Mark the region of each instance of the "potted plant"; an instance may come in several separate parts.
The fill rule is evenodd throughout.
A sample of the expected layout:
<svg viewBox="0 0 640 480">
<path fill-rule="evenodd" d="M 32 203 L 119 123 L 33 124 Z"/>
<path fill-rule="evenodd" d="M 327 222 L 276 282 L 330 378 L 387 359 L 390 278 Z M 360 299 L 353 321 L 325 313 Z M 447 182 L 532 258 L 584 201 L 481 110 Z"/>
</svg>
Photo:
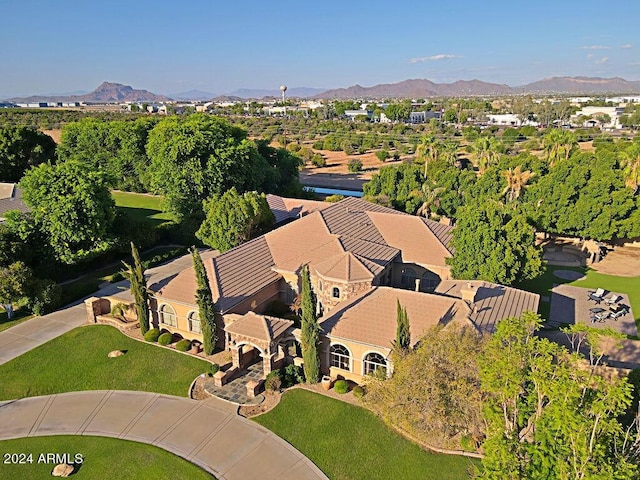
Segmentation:
<svg viewBox="0 0 640 480">
<path fill-rule="evenodd" d="M 332 383 L 332 380 L 330 376 L 326 375 L 324 375 L 321 380 L 321 384 L 323 388 L 323 389 L 328 391 L 331 387 Z"/>
</svg>

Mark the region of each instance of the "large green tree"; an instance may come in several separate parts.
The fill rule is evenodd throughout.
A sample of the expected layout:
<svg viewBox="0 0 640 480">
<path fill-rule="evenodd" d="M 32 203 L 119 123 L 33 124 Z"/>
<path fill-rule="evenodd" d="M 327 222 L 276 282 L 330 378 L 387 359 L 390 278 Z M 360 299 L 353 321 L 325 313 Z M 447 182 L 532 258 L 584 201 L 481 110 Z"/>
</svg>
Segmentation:
<svg viewBox="0 0 640 480">
<path fill-rule="evenodd" d="M 0 304 L 3 305 L 9 319 L 13 318 L 13 304 L 19 300 L 26 297 L 29 292 L 29 287 L 32 280 L 32 271 L 22 262 L 18 261 L 11 264 L 6 267 L 0 268 Z"/>
<path fill-rule="evenodd" d="M 259 153 L 254 143 L 248 139 L 246 131 L 231 125 L 226 120 L 202 114 L 194 114 L 185 118 L 177 117 L 170 117 L 159 122 L 150 133 L 146 148 L 147 153 L 151 161 L 149 174 L 151 191 L 165 196 L 167 208 L 181 217 L 189 216 L 202 217 L 202 202 L 214 194 L 221 194 L 234 186 L 241 192 L 257 189 L 262 185 L 269 167 L 266 161 Z"/>
<path fill-rule="evenodd" d="M 196 235 L 200 239 L 206 244 L 222 252 L 226 251 L 246 241 L 257 233 L 266 231 L 274 222 L 274 216 L 269 207 L 265 195 L 254 192 L 239 194 L 234 187 L 221 195 L 214 195 L 203 203 L 206 217 Z"/>
<path fill-rule="evenodd" d="M 453 234 L 452 245 L 455 250 L 454 257 L 450 260 L 452 276 L 459 279 L 481 279 L 507 285 L 538 276 L 543 269 L 541 249 L 535 246 L 535 231 L 524 215 L 495 201 L 488 200 L 479 205 L 469 205 L 458 210 L 458 222 Z"/>
<path fill-rule="evenodd" d="M 72 264 L 81 259 L 106 250 L 111 246 L 110 233 L 115 216 L 115 204 L 110 192 L 106 176 L 101 170 L 94 171 L 86 168 L 81 162 L 67 161 L 55 165 L 43 164 L 28 171 L 20 183 L 23 190 L 23 199 L 32 209 L 32 217 L 41 232 L 45 234 L 57 258 L 65 263 Z"/>
<path fill-rule="evenodd" d="M 18 182 L 29 168 L 55 159 L 56 144 L 51 137 L 37 130 L 22 126 L 0 126 L 0 182 Z"/>
<path fill-rule="evenodd" d="M 605 378 L 578 353 L 571 353 L 562 346 L 534 334 L 540 326 L 539 316 L 526 312 L 521 318 L 508 318 L 499 323 L 480 360 L 480 374 L 482 389 L 486 398 L 487 438 L 483 446 L 484 456 L 478 478 L 494 480 L 533 478 L 564 479 L 626 479 L 637 478 L 637 467 L 632 458 L 638 448 L 634 443 L 636 431 L 632 429 L 630 439 L 617 419 L 631 403 L 631 387 L 625 379 Z"/>
<path fill-rule="evenodd" d="M 146 177 L 149 165 L 149 161 L 145 151 L 148 134 L 155 124 L 155 120 L 146 117 L 132 121 L 104 121 L 94 118 L 88 118 L 64 126 L 57 152 L 60 161 L 75 159 L 85 164 L 87 168 L 95 170 L 100 169 L 106 172 L 111 186 L 122 190 L 135 191 L 143 191 L 148 182 Z"/>
<path fill-rule="evenodd" d="M 136 306 L 137 315 L 142 335 L 146 334 L 149 329 L 149 303 L 147 286 L 144 269 L 138 250 L 133 242 L 131 242 L 131 251 L 133 259 L 133 264 L 131 265 L 124 263 L 126 269 L 123 273 L 130 283 L 130 292 L 134 299 Z"/>
<path fill-rule="evenodd" d="M 217 341 L 217 330 L 215 318 L 215 304 L 208 277 L 205 267 L 199 252 L 194 246 L 190 249 L 197 283 L 196 300 L 199 310 L 200 323 L 203 340 L 203 349 L 206 355 L 210 355 L 214 352 Z"/>
<path fill-rule="evenodd" d="M 411 346 L 410 324 L 406 309 L 406 308 L 401 305 L 399 300 L 397 300 L 396 337 L 393 343 L 393 350 L 397 357 L 401 357 L 409 353 Z"/>
<path fill-rule="evenodd" d="M 316 305 L 310 279 L 309 268 L 305 265 L 302 271 L 302 290 L 301 309 L 302 313 L 301 324 L 301 346 L 303 358 L 303 367 L 306 380 L 307 383 L 317 383 L 320 378 L 320 366 L 318 348 L 320 340 L 319 337 L 320 328 L 316 316 Z"/>
</svg>

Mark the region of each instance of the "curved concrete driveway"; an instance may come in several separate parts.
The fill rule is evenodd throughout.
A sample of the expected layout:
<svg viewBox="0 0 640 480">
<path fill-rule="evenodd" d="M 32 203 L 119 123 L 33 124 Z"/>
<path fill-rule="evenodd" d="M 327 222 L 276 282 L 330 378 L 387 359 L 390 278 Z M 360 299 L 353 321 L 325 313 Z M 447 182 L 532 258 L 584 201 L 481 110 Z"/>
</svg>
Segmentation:
<svg viewBox="0 0 640 480">
<path fill-rule="evenodd" d="M 112 437 L 151 444 L 174 453 L 212 473 L 219 480 L 285 480 L 328 479 L 325 475 L 307 458 L 286 442 L 259 425 L 236 415 L 235 410 L 225 403 L 215 399 L 198 401 L 172 396 L 141 392 L 109 390 L 76 392 L 28 398 L 0 403 L 0 439 L 53 435 L 91 435 Z"/>
</svg>

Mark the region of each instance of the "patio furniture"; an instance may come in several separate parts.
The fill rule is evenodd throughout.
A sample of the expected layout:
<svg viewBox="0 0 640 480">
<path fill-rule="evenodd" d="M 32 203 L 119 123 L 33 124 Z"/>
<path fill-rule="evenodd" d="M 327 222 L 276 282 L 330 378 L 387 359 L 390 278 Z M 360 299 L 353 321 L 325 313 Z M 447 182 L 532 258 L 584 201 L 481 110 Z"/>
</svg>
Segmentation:
<svg viewBox="0 0 640 480">
<path fill-rule="evenodd" d="M 610 312 L 610 317 L 616 320 L 619 318 L 624 317 L 629 311 L 630 310 L 628 306 L 621 304 L 616 304 L 611 306 L 609 310 Z"/>
<path fill-rule="evenodd" d="M 612 294 L 607 297 L 603 299 L 604 303 L 608 305 L 613 305 L 615 304 L 623 298 L 619 295 L 615 294 Z"/>
<path fill-rule="evenodd" d="M 592 291 L 588 292 L 588 296 L 589 300 L 592 300 L 598 304 L 602 301 L 605 293 L 605 289 L 599 288 L 594 292 Z"/>
<path fill-rule="evenodd" d="M 612 315 L 611 314 L 609 311 L 603 311 L 605 312 L 598 313 L 594 315 L 594 321 L 603 322 Z"/>
<path fill-rule="evenodd" d="M 605 309 L 600 307 L 592 307 L 594 308 L 590 308 L 589 310 L 591 313 L 593 315 L 601 313 L 605 311 Z"/>
</svg>

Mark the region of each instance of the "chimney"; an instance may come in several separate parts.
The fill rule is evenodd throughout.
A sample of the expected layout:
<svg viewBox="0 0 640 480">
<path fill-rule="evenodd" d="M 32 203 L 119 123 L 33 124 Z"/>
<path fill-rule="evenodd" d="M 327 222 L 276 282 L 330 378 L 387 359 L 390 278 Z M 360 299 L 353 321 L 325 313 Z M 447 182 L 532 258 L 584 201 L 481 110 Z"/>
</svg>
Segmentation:
<svg viewBox="0 0 640 480">
<path fill-rule="evenodd" d="M 472 305 L 475 301 L 476 295 L 478 291 L 478 287 L 470 282 L 467 282 L 466 285 L 461 288 L 461 294 L 462 300 Z"/>
</svg>

